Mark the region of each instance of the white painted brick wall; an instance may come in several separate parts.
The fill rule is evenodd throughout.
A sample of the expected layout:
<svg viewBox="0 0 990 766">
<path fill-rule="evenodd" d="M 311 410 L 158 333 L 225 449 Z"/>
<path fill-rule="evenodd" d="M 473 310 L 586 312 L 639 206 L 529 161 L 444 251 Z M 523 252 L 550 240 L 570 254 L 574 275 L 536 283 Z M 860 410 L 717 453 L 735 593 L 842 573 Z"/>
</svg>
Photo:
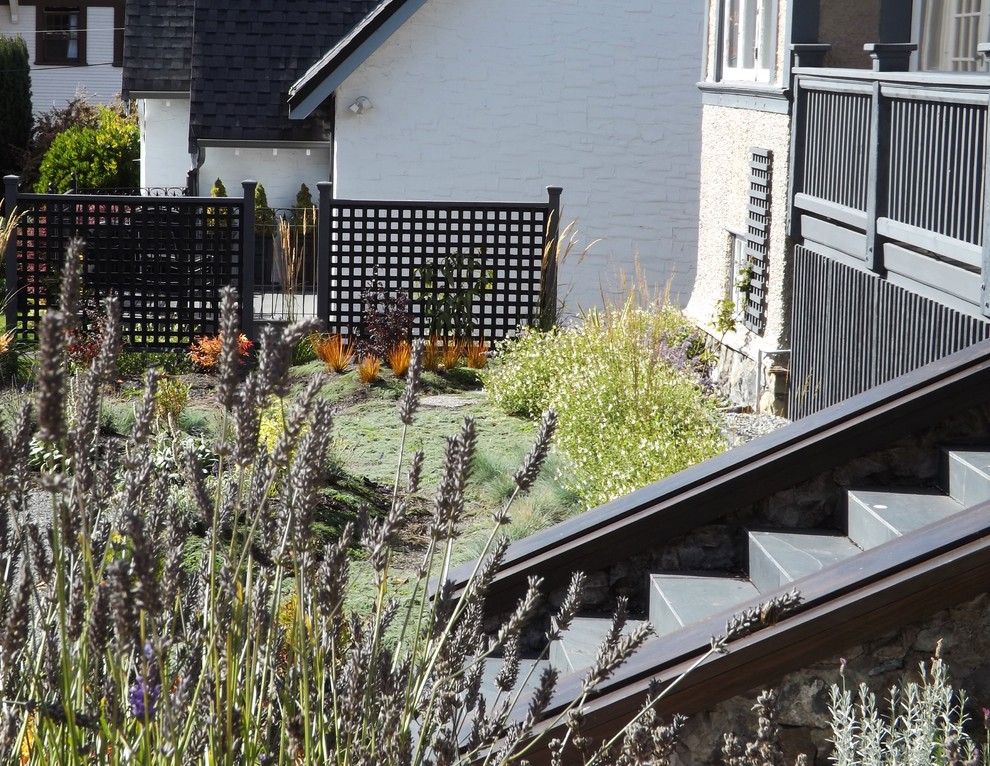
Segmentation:
<svg viewBox="0 0 990 766">
<path fill-rule="evenodd" d="M 670 279 L 673 293 L 685 302 L 693 284 L 696 259 L 701 112 L 697 82 L 703 23 L 701 4 L 670 0 L 624 0 L 620 4 L 595 0 L 430 0 L 339 88 L 337 95 L 335 193 L 338 197 L 379 198 L 513 200 L 542 200 L 547 184 L 564 186 L 562 222 L 575 220 L 583 243 L 602 238 L 580 265 L 575 257 L 562 268 L 560 293 L 571 311 L 600 303 L 602 291 L 617 287 L 619 270 L 632 273 L 637 255 L 649 279 L 659 288 Z M 359 96 L 369 97 L 375 108 L 359 116 L 346 109 Z"/>
<path fill-rule="evenodd" d="M 188 147 L 189 139 L 189 98 L 172 98 L 168 99 L 141 99 L 137 102 L 141 142 L 141 171 L 140 186 L 145 187 L 185 187 L 191 163 Z"/>
<path fill-rule="evenodd" d="M 83 88 L 93 103 L 107 103 L 121 92 L 122 67 L 113 67 L 113 8 L 91 7 L 87 9 L 87 35 L 86 48 L 87 66 L 38 66 L 34 64 L 36 42 L 35 7 L 21 4 L 18 9 L 16 22 L 11 22 L 10 7 L 0 5 L 0 35 L 19 36 L 25 40 L 31 61 L 32 95 L 33 109 L 36 114 L 50 110 L 53 106 L 62 107 Z"/>
</svg>

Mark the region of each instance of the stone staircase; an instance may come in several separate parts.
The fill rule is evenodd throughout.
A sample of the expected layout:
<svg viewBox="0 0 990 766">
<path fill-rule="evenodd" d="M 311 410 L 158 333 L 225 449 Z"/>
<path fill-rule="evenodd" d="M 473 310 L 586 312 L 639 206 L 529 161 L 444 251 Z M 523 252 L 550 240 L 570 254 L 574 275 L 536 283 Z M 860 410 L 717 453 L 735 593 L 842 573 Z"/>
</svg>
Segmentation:
<svg viewBox="0 0 990 766">
<path fill-rule="evenodd" d="M 847 535 L 832 531 L 748 530 L 748 578 L 677 573 L 654 573 L 649 580 L 649 617 L 659 636 L 670 634 L 686 626 L 782 588 L 824 570 L 831 565 L 936 522 L 990 498 L 990 450 L 943 448 L 939 485 L 946 490 L 850 490 L 847 495 Z M 610 621 L 606 618 L 584 617 L 576 620 L 568 632 L 550 646 L 548 662 L 564 674 L 583 671 L 592 664 Z"/>
</svg>

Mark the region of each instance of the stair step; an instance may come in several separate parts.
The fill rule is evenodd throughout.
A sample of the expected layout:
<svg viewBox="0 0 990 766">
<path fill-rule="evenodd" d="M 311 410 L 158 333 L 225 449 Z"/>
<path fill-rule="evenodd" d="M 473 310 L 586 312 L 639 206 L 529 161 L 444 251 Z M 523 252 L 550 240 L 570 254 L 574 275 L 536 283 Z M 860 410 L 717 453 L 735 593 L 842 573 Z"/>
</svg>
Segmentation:
<svg viewBox="0 0 990 766">
<path fill-rule="evenodd" d="M 956 499 L 965 509 L 990 499 L 990 451 L 962 449 L 944 449 L 946 472 L 944 477 L 950 496 Z"/>
<path fill-rule="evenodd" d="M 818 571 L 862 551 L 847 538 L 839 535 L 803 532 L 761 531 L 749 531 L 749 563 L 750 579 L 761 593 L 775 590 L 795 580 Z"/>
<path fill-rule="evenodd" d="M 600 647 L 611 625 L 611 619 L 602 617 L 576 617 L 560 639 L 550 643 L 549 657 L 550 665 L 562 673 L 578 672 L 590 668 L 596 659 Z M 643 622 L 629 619 L 622 634 L 627 635 Z"/>
<path fill-rule="evenodd" d="M 933 491 L 922 491 L 900 492 L 855 490 L 848 492 L 848 533 L 851 540 L 865 550 L 887 542 L 901 535 L 936 522 L 962 510 L 963 506 L 952 497 Z"/>
<path fill-rule="evenodd" d="M 658 635 L 663 635 L 732 607 L 758 595 L 758 590 L 750 581 L 737 578 L 672 574 L 653 574 L 650 579 L 650 620 L 656 628 Z"/>
</svg>

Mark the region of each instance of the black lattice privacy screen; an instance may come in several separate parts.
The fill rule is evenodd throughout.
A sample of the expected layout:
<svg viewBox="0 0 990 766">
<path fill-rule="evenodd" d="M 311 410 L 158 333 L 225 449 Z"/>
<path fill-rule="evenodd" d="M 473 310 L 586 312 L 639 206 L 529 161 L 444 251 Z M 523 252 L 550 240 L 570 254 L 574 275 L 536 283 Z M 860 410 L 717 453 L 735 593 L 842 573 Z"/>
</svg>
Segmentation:
<svg viewBox="0 0 990 766">
<path fill-rule="evenodd" d="M 79 236 L 85 244 L 83 272 L 86 295 L 98 300 L 112 293 L 120 298 L 123 317 L 123 340 L 127 345 L 155 349 L 185 347 L 197 335 L 217 333 L 219 328 L 219 290 L 223 285 L 240 285 L 242 201 L 225 199 L 222 205 L 204 198 L 145 198 L 69 196 L 55 199 L 50 195 L 21 195 L 17 203 L 24 216 L 17 232 L 18 333 L 29 340 L 34 339 L 38 322 L 57 286 L 69 240 Z"/>
<path fill-rule="evenodd" d="M 462 205 L 412 202 L 390 203 L 334 200 L 331 224 L 330 330 L 348 334 L 361 334 L 364 286 L 380 282 L 388 292 L 405 291 L 411 296 L 414 336 L 430 333 L 429 307 L 442 304 L 467 283 L 479 288 L 471 306 L 473 335 L 494 342 L 534 319 L 539 308 L 542 263 L 550 211 L 547 205 L 500 203 Z M 443 277 L 443 266 L 453 259 L 471 262 L 471 269 L 456 276 L 461 285 L 450 285 Z"/>
</svg>

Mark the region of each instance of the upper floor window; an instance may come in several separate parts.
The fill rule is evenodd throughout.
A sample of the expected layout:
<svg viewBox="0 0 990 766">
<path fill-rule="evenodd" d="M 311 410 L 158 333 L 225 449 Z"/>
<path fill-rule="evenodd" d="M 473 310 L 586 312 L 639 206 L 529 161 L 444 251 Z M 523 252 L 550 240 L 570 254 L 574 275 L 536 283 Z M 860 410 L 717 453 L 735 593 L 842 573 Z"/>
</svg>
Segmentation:
<svg viewBox="0 0 990 766">
<path fill-rule="evenodd" d="M 921 69 L 936 71 L 976 71 L 985 69 L 982 58 L 976 49 L 980 42 L 987 41 L 990 30 L 990 4 L 987 0 L 926 0 L 923 5 L 920 53 Z"/>
<path fill-rule="evenodd" d="M 776 0 L 721 0 L 723 40 L 722 47 L 721 75 L 723 80 L 743 80 L 768 82 L 772 79 L 775 33 Z"/>
<path fill-rule="evenodd" d="M 37 9 L 37 38 L 36 59 L 38 64 L 86 64 L 85 51 L 85 8 L 81 6 L 67 6 L 39 5 Z"/>
</svg>

